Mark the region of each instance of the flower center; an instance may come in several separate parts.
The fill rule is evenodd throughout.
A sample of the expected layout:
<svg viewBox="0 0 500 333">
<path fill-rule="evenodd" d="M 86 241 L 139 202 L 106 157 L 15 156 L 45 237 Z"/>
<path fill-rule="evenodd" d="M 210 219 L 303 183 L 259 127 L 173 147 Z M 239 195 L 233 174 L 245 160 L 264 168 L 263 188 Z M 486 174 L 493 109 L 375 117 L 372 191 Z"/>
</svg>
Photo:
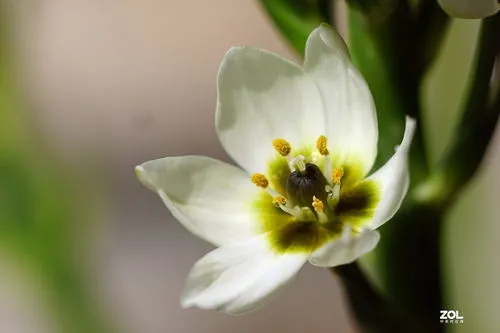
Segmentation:
<svg viewBox="0 0 500 333">
<path fill-rule="evenodd" d="M 332 158 L 328 149 L 328 142 L 326 136 L 320 136 L 316 142 L 316 150 L 306 149 L 295 149 L 283 138 L 274 139 L 272 143 L 277 153 L 276 158 L 269 161 L 269 167 L 264 174 L 257 173 L 252 175 L 251 181 L 266 192 L 254 200 L 256 217 L 261 224 L 261 230 L 266 233 L 273 249 L 280 253 L 290 252 L 311 253 L 325 244 L 338 238 L 347 225 L 352 233 L 360 232 L 373 217 L 379 200 L 380 188 L 374 181 L 364 179 L 359 167 L 351 155 L 349 161 Z M 333 166 L 333 160 L 340 165 Z"/>
<path fill-rule="evenodd" d="M 294 216 L 297 222 L 313 222 L 321 224 L 326 224 L 335 221 L 335 208 L 339 201 L 341 181 L 345 171 L 341 168 L 336 168 L 332 170 L 332 167 L 327 146 L 327 137 L 321 136 L 317 139 L 316 146 L 318 152 L 314 154 L 323 156 L 323 164 L 321 169 L 317 164 L 317 158 L 307 157 L 301 154 L 291 157 L 292 147 L 285 139 L 281 138 L 273 140 L 272 144 L 282 158 L 286 158 L 290 171 L 286 180 L 286 184 L 285 193 L 279 194 L 272 188 L 269 187 L 270 183 L 263 174 L 256 174 L 252 175 L 251 179 L 254 184 L 262 188 L 267 190 L 272 197 L 272 203 L 277 207 L 289 214 Z"/>
<path fill-rule="evenodd" d="M 321 201 L 325 201 L 327 196 L 325 189 L 327 182 L 319 167 L 311 163 L 306 163 L 303 171 L 300 170 L 296 170 L 290 173 L 287 180 L 286 187 L 287 196 L 294 204 L 307 207 L 313 207 L 313 197 L 315 197 Z"/>
</svg>

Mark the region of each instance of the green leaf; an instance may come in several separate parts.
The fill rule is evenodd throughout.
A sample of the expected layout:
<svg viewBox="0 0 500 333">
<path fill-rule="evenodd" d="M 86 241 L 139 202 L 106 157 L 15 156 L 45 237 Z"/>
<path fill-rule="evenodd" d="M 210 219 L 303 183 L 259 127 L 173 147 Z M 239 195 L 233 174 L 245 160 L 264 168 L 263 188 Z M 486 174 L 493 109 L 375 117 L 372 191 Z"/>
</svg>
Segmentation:
<svg viewBox="0 0 500 333">
<path fill-rule="evenodd" d="M 259 0 L 263 7 L 276 26 L 288 42 L 300 55 L 304 56 L 305 44 L 310 32 L 322 23 L 325 22 L 331 23 L 331 1 L 317 0 L 318 1 L 304 0 Z"/>
</svg>

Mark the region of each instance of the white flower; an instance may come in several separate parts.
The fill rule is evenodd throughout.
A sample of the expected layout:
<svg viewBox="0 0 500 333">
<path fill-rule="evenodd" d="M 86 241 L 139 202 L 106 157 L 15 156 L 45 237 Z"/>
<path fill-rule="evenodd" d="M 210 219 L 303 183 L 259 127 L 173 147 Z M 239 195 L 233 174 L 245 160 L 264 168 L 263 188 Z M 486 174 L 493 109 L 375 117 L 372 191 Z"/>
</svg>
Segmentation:
<svg viewBox="0 0 500 333">
<path fill-rule="evenodd" d="M 168 157 L 147 162 L 135 168 L 141 182 L 159 195 L 172 213 L 189 231 L 219 247 L 197 262 L 190 272 L 181 302 L 184 307 L 194 306 L 238 314 L 256 309 L 282 290 L 307 261 L 318 266 L 329 267 L 352 262 L 375 247 L 380 237 L 376 229 L 396 213 L 407 191 L 409 180 L 407 166 L 408 153 L 415 126 L 414 120 L 407 118 L 404 139 L 395 154 L 382 168 L 365 178 L 372 166 L 377 153 L 378 128 L 374 104 L 367 84 L 350 62 L 346 47 L 340 36 L 328 26 L 322 25 L 313 31 L 307 40 L 305 61 L 302 67 L 276 55 L 255 48 L 241 47 L 231 48 L 224 57 L 218 73 L 218 101 L 216 113 L 216 129 L 224 148 L 243 169 L 206 157 L 198 156 Z"/>
<path fill-rule="evenodd" d="M 471 19 L 478 19 L 493 15 L 500 10 L 500 3 L 496 0 L 438 0 L 442 8 L 451 16 L 460 18 Z"/>
</svg>

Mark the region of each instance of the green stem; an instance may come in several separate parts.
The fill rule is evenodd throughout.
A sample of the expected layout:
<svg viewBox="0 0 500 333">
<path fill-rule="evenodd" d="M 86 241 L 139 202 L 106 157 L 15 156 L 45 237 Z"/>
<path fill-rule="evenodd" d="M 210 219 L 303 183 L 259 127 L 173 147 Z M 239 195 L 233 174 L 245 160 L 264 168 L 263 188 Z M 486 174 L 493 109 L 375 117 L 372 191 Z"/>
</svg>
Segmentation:
<svg viewBox="0 0 500 333">
<path fill-rule="evenodd" d="M 418 321 L 422 328 L 421 332 L 434 333 L 442 332 L 443 328 L 438 319 L 437 315 L 443 307 L 442 303 L 441 240 L 442 212 L 426 206 L 412 205 L 408 199 L 396 216 L 383 227 L 381 240 L 376 250 L 376 272 L 382 283 L 386 298 L 393 304 L 408 318 L 412 318 Z"/>
<path fill-rule="evenodd" d="M 439 163 L 436 169 L 426 181 L 417 189 L 415 198 L 423 203 L 446 208 L 452 203 L 462 188 L 473 178 L 483 161 L 486 151 L 493 136 L 500 113 L 499 101 L 500 93 L 498 78 L 494 71 L 495 65 L 497 72 L 500 65 L 500 13 L 484 20 L 481 29 L 475 61 L 475 67 L 474 76 L 471 82 L 468 100 L 466 104 L 464 114 L 451 142 L 443 158 Z"/>
<path fill-rule="evenodd" d="M 415 43 L 418 47 L 415 52 L 419 53 L 420 63 L 420 67 L 419 71 L 424 74 L 426 70 L 432 63 L 435 58 L 445 36 L 450 22 L 450 18 L 442 9 L 436 0 L 427 0 L 422 3 L 419 9 L 415 20 L 417 25 L 415 29 L 416 38 Z"/>
<path fill-rule="evenodd" d="M 394 18 L 385 25 L 379 25 L 374 26 L 360 13 L 353 10 L 349 12 L 350 41 L 349 46 L 355 64 L 368 82 L 376 104 L 379 123 L 379 148 L 375 168 L 382 165 L 394 154 L 394 147 L 401 142 L 404 126 L 404 115 L 410 115 L 418 120 L 420 114 L 419 81 L 420 76 L 412 69 L 408 69 L 407 62 L 402 63 L 402 59 L 411 55 L 406 56 L 408 46 L 407 37 L 409 28 L 404 28 L 407 24 L 400 18 Z M 428 167 L 422 131 L 420 122 L 412 147 L 411 162 L 412 182 L 423 178 L 427 175 Z M 395 48 L 401 42 L 401 48 Z M 407 31 L 405 34 L 399 30 Z M 402 50 L 403 54 L 398 53 Z M 411 58 L 407 61 L 412 62 Z"/>
<path fill-rule="evenodd" d="M 429 3 L 420 9 L 419 14 L 415 16 L 408 6 L 406 1 L 396 1 L 397 5 L 391 14 L 382 21 L 353 10 L 350 12 L 351 52 L 354 61 L 365 77 L 372 91 L 379 116 L 379 126 L 380 138 L 377 166 L 383 165 L 394 152 L 394 146 L 400 142 L 403 130 L 404 114 L 409 115 L 420 121 L 421 114 L 420 93 L 421 81 L 429 65 L 434 58 L 449 20 L 439 21 L 443 14 L 439 8 Z M 427 206 L 412 204 L 412 197 L 410 193 L 396 216 L 381 229 L 382 238 L 375 252 L 376 265 L 375 269 L 387 300 L 397 308 L 409 321 L 413 318 L 418 321 L 421 332 L 437 333 L 443 331 L 437 316 L 442 305 L 440 246 L 442 212 Z M 419 126 L 413 142 L 410 157 L 410 167 L 412 188 L 428 177 L 429 170 L 423 135 L 422 122 L 418 121 Z M 432 26 L 421 29 L 421 24 L 426 22 Z M 408 322 L 408 328 L 416 324 Z"/>
<path fill-rule="evenodd" d="M 352 310 L 362 331 L 368 333 L 387 333 L 385 332 L 400 333 L 407 332 L 405 322 L 394 309 L 388 305 L 384 299 L 368 280 L 363 272 L 356 262 L 349 264 L 335 267 L 330 269 L 342 280 L 345 291 L 349 299 Z"/>
<path fill-rule="evenodd" d="M 333 0 L 317 0 L 318 2 L 318 9 L 326 23 L 330 24 L 331 26 L 335 26 L 334 21 L 334 14 L 333 10 L 334 6 Z"/>
</svg>

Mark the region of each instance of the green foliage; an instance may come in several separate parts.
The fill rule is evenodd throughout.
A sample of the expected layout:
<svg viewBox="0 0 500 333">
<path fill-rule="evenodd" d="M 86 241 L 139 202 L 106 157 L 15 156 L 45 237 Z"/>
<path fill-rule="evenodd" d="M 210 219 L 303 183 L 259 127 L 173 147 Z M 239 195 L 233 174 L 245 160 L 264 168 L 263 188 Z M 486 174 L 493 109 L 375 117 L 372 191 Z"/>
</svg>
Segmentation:
<svg viewBox="0 0 500 333">
<path fill-rule="evenodd" d="M 318 0 L 298 0 L 294 1 L 282 0 L 259 0 L 267 14 L 271 17 L 273 22 L 293 48 L 302 55 L 304 51 L 305 43 L 310 32 L 321 23 L 330 20 L 331 16 L 331 10 L 330 1 Z"/>
<path fill-rule="evenodd" d="M 85 277 L 79 270 L 76 258 L 78 252 L 82 226 L 78 224 L 79 209 L 78 204 L 80 198 L 66 170 L 59 166 L 58 161 L 46 151 L 34 131 L 28 128 L 24 106 L 17 90 L 18 84 L 16 80 L 12 42 L 9 38 L 10 16 L 6 11 L 7 4 L 0 1 L 0 240 L 1 250 L 12 256 L 18 265 L 24 265 L 33 276 L 31 278 L 42 284 L 41 296 L 48 297 L 48 303 L 53 305 L 55 314 L 59 315 L 62 332 L 76 333 L 91 332 L 101 333 L 110 332 L 109 327 L 104 324 L 88 291 Z"/>
</svg>

